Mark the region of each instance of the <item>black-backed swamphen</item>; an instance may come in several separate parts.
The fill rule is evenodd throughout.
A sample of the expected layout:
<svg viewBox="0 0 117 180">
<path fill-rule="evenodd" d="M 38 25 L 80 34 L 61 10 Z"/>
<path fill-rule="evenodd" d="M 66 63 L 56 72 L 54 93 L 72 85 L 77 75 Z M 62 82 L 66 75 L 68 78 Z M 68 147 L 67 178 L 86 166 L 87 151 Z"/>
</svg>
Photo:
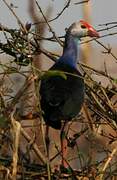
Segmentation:
<svg viewBox="0 0 117 180">
<path fill-rule="evenodd" d="M 62 159 L 62 163 L 64 167 L 68 167 L 66 161 L 65 163 L 66 148 L 66 144 L 64 134 L 66 123 L 71 120 L 78 115 L 81 109 L 84 99 L 84 82 L 82 77 L 81 79 L 81 74 L 78 70 L 77 68 L 78 56 L 78 46 L 81 38 L 86 36 L 95 37 L 99 37 L 99 35 L 97 31 L 90 25 L 86 22 L 82 20 L 79 21 L 74 23 L 67 29 L 65 37 L 65 41 L 62 55 L 57 61 L 50 69 L 52 71 L 58 70 L 66 73 L 66 79 L 59 75 L 51 76 L 48 77 L 44 79 L 42 79 L 40 89 L 41 102 L 40 100 L 42 110 L 43 112 L 43 117 L 47 126 L 51 126 L 53 128 L 57 129 L 61 129 L 61 145 Z"/>
</svg>

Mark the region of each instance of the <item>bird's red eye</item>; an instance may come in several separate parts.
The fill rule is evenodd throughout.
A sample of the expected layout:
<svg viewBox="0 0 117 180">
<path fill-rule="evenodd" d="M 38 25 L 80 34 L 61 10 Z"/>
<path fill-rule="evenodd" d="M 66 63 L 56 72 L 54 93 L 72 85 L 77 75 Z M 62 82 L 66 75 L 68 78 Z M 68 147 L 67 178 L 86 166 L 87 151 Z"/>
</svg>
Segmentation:
<svg viewBox="0 0 117 180">
<path fill-rule="evenodd" d="M 82 29 L 86 29 L 86 26 L 82 24 L 81 27 Z"/>
</svg>

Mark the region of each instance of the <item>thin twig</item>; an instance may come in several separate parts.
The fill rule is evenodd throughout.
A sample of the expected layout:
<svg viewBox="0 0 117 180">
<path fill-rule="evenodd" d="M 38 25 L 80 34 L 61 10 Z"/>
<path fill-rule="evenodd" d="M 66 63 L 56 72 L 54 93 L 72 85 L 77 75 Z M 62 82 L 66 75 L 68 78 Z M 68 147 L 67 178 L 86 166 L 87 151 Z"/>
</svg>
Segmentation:
<svg viewBox="0 0 117 180">
<path fill-rule="evenodd" d="M 77 5 L 85 3 L 87 3 L 91 0 L 85 0 L 81 1 L 73 4 Z"/>
<path fill-rule="evenodd" d="M 40 151 L 36 143 L 34 143 L 33 142 L 32 147 L 34 151 L 42 162 L 43 164 L 47 164 L 45 163 L 47 162 L 45 157 L 44 156 Z M 32 139 L 26 132 L 23 128 L 21 128 L 21 132 L 25 139 L 26 139 L 29 143 Z"/>
<path fill-rule="evenodd" d="M 6 1 L 7 0 L 3 0 L 3 1 L 6 5 L 8 8 L 12 13 L 17 20 L 18 24 L 20 24 L 23 31 L 27 33 L 27 31 L 25 27 L 19 18 L 14 11 L 9 5 Z"/>
<path fill-rule="evenodd" d="M 10 170 L 2 165 L 0 165 L 0 173 L 1 175 L 3 171 L 3 174 L 5 171 L 5 180 L 12 180 L 12 175 L 10 174 Z"/>
<path fill-rule="evenodd" d="M 104 174 L 109 164 L 112 160 L 112 159 L 116 153 L 117 151 L 117 147 L 112 150 L 114 151 L 112 151 L 104 165 L 104 166 L 101 171 L 101 175 L 99 175 L 100 180 L 103 180 Z"/>
<path fill-rule="evenodd" d="M 113 24 L 117 24 L 117 22 L 115 21 L 111 22 L 105 23 L 102 24 L 99 24 L 99 26 L 105 26 Z"/>
<path fill-rule="evenodd" d="M 93 122 L 91 115 L 88 108 L 84 102 L 83 107 L 83 111 L 85 114 L 86 118 L 88 121 L 89 126 L 92 131 L 94 131 Z"/>
<path fill-rule="evenodd" d="M 68 7 L 69 7 L 71 0 L 68 0 L 68 1 L 61 11 L 62 12 L 59 12 L 57 16 L 52 19 L 48 20 L 48 22 L 51 22 L 59 18 Z M 46 23 L 42 21 L 41 22 L 37 22 L 33 23 L 33 25 L 42 23 Z"/>
<path fill-rule="evenodd" d="M 103 48 L 107 50 L 107 53 L 108 51 L 110 55 L 111 53 L 111 55 L 116 61 L 117 63 L 117 57 L 111 52 L 109 48 L 108 48 L 102 43 L 96 39 L 94 40 L 103 47 L 105 47 Z"/>
<path fill-rule="evenodd" d="M 52 32 L 53 36 L 62 47 L 63 45 L 60 40 L 57 36 L 55 32 L 53 30 L 49 23 L 42 10 L 41 7 L 40 7 L 38 2 L 36 1 L 37 6 L 39 9 L 43 17 L 49 28 L 50 32 Z"/>
<path fill-rule="evenodd" d="M 11 102 L 8 108 L 11 109 L 15 106 L 25 91 L 31 84 L 35 79 L 37 77 L 35 77 L 31 75 L 27 80 L 22 87 L 17 93 Z"/>
</svg>

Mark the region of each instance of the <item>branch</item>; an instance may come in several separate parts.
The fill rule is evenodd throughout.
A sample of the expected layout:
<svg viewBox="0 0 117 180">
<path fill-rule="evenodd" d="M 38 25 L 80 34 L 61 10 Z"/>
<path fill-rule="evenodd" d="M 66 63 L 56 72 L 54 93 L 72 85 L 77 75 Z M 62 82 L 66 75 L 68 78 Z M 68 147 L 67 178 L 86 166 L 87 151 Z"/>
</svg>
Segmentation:
<svg viewBox="0 0 117 180">
<path fill-rule="evenodd" d="M 45 164 L 46 164 L 47 160 L 46 159 L 40 151 L 36 143 L 34 143 L 33 142 L 32 147 L 34 151 L 42 162 Z M 31 138 L 26 132 L 23 128 L 21 128 L 21 132 L 22 134 L 29 143 L 32 139 Z"/>
<path fill-rule="evenodd" d="M 87 3 L 91 0 L 85 0 L 75 3 L 74 4 L 76 5 L 86 3 Z"/>
<path fill-rule="evenodd" d="M 103 178 L 105 171 L 107 168 L 109 164 L 112 160 L 113 156 L 115 155 L 117 151 L 117 147 L 115 148 L 114 148 L 112 152 L 109 156 L 107 160 L 104 165 L 104 166 L 101 171 L 102 171 L 101 175 L 99 175 L 99 179 L 102 180 L 103 180 Z"/>
<path fill-rule="evenodd" d="M 52 32 L 53 36 L 62 47 L 63 45 L 60 40 L 57 36 L 55 32 L 53 30 L 49 23 L 42 10 L 37 1 L 36 2 L 36 3 L 43 17 L 49 28 L 50 32 Z"/>
<path fill-rule="evenodd" d="M 57 19 L 62 15 L 66 8 L 67 9 L 69 7 L 71 0 L 68 0 L 68 1 L 61 11 L 59 14 L 58 12 L 58 15 L 54 18 L 47 21 L 50 22 L 51 22 Z M 42 22 L 36 22 L 32 25 L 43 23 L 46 23 L 44 22 L 40 21 Z"/>
<path fill-rule="evenodd" d="M 13 111 L 10 116 L 11 116 L 11 121 L 12 129 L 11 127 L 13 139 L 13 162 L 12 167 L 13 165 L 12 175 L 12 179 L 15 180 L 16 180 L 17 172 L 18 155 L 19 144 L 20 138 L 21 124 L 17 121 L 15 120 L 13 116 L 14 116 L 14 111 Z"/>
<path fill-rule="evenodd" d="M 102 43 L 96 39 L 94 40 L 99 44 L 105 49 L 107 50 L 108 54 L 110 54 L 115 60 L 117 63 L 117 57 L 111 52 L 110 48 L 108 48 Z"/>
<path fill-rule="evenodd" d="M 108 22 L 110 23 L 99 24 L 99 26 L 107 26 L 113 24 L 117 24 L 117 22 Z"/>
<path fill-rule="evenodd" d="M 12 13 L 17 20 L 18 24 L 21 25 L 22 30 L 27 33 L 27 31 L 25 27 L 19 18 L 13 10 L 6 1 L 7 0 L 3 0 L 3 1 L 6 5 L 8 8 Z"/>
</svg>

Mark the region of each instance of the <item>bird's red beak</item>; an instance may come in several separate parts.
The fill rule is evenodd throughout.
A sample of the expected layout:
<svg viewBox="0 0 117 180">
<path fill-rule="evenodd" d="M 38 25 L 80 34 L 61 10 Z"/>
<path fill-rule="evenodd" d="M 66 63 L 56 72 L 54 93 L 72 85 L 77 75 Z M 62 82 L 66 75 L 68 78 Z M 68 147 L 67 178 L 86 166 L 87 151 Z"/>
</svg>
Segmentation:
<svg viewBox="0 0 117 180">
<path fill-rule="evenodd" d="M 80 21 L 82 24 L 83 25 L 88 29 L 88 31 L 87 35 L 91 37 L 98 37 L 96 38 L 100 37 L 99 33 L 88 23 L 83 20 L 80 20 Z"/>
<path fill-rule="evenodd" d="M 97 37 L 97 38 L 101 36 L 99 34 L 93 27 L 89 27 L 88 31 L 88 35 L 91 37 Z"/>
</svg>

